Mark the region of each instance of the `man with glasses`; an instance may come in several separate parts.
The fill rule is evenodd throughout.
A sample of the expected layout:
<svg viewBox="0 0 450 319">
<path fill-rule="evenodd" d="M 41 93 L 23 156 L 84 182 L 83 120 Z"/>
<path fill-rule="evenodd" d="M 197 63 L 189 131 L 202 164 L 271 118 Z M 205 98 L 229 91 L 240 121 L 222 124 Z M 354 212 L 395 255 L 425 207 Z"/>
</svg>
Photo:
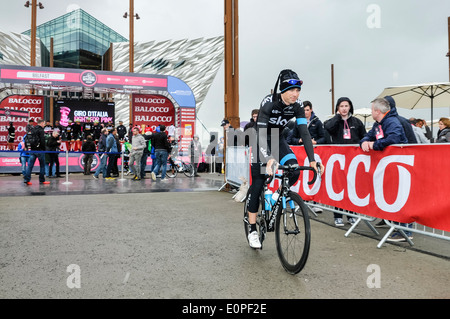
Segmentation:
<svg viewBox="0 0 450 319">
<path fill-rule="evenodd" d="M 256 143 L 256 147 L 252 147 L 252 162 L 251 167 L 252 185 L 248 204 L 249 218 L 249 230 L 248 240 L 250 247 L 257 249 L 261 248 L 261 244 L 259 240 L 256 228 L 256 219 L 258 210 L 260 195 L 263 189 L 265 178 L 265 173 L 268 175 L 273 175 L 277 168 L 278 163 L 284 165 L 297 164 L 297 160 L 293 152 L 290 148 L 282 132 L 285 127 L 291 118 L 296 117 L 296 125 L 293 129 L 298 130 L 298 135 L 302 138 L 305 149 L 311 166 L 317 171 L 317 164 L 314 158 L 314 153 L 313 146 L 308 129 L 302 102 L 298 99 L 301 89 L 303 83 L 295 72 L 291 70 L 282 70 L 279 75 L 272 94 L 265 97 L 262 102 L 259 111 L 254 135 Z M 295 171 L 290 177 L 289 182 L 291 186 L 296 183 L 299 177 L 299 171 Z M 267 163 L 266 168 L 262 167 L 261 163 Z M 276 92 L 279 84 L 280 93 Z M 323 170 L 323 164 L 319 167 Z"/>
</svg>

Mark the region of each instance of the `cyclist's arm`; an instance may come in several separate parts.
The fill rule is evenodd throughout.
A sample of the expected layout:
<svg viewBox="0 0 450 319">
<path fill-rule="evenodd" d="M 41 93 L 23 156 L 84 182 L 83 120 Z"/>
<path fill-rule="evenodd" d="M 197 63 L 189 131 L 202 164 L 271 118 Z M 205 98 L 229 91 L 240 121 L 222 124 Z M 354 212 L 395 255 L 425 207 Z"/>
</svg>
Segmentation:
<svg viewBox="0 0 450 319">
<path fill-rule="evenodd" d="M 297 130 L 297 134 L 294 134 L 301 137 L 303 142 L 303 145 L 305 149 L 307 155 L 310 162 L 315 162 L 314 155 L 314 151 L 312 142 L 311 137 L 309 131 L 307 127 L 307 121 L 305 116 L 304 109 L 299 107 L 296 113 L 296 125 L 295 129 Z"/>
<path fill-rule="evenodd" d="M 265 98 L 262 102 L 258 115 L 257 124 L 257 135 L 259 152 L 263 159 L 266 164 L 270 160 L 275 158 L 271 156 L 268 142 L 268 135 L 267 137 L 268 130 L 268 126 L 271 112 L 272 108 L 272 96 L 270 95 Z"/>
</svg>

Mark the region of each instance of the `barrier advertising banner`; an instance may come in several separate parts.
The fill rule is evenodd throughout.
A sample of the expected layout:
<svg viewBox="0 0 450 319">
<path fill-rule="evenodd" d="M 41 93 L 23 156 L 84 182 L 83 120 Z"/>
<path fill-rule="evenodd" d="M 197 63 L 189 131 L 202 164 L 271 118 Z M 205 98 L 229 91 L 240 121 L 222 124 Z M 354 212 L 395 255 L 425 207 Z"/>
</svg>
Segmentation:
<svg viewBox="0 0 450 319">
<path fill-rule="evenodd" d="M 132 96 L 132 121 L 133 125 L 137 125 L 144 128 L 148 126 L 155 132 L 156 127 L 162 124 L 168 127 L 175 124 L 175 109 L 173 103 L 167 97 L 160 95 L 134 94 Z"/>
<path fill-rule="evenodd" d="M 450 172 L 446 159 L 450 158 L 450 145 L 442 144 L 389 146 L 383 151 L 373 151 L 366 153 L 356 146 L 321 146 L 315 147 L 316 160 L 322 162 L 325 167 L 325 173 L 311 187 L 306 183 L 311 177 L 310 172 L 306 171 L 301 173 L 299 181 L 291 189 L 297 192 L 306 200 L 310 200 L 370 216 L 406 223 L 416 222 L 429 227 L 450 231 L 450 199 L 447 185 L 450 178 Z M 309 165 L 305 152 L 303 147 L 292 147 L 300 165 Z"/>
</svg>

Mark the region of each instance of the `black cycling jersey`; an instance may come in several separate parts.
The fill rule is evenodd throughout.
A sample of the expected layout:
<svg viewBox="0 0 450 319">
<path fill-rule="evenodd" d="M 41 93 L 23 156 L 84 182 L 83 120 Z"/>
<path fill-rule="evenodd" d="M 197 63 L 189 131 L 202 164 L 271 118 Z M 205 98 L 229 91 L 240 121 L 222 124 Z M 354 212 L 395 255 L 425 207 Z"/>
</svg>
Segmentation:
<svg viewBox="0 0 450 319">
<path fill-rule="evenodd" d="M 314 154 L 313 147 L 307 127 L 307 122 L 302 102 L 299 100 L 293 104 L 286 106 L 281 99 L 280 94 L 276 94 L 274 102 L 274 96 L 270 95 L 266 96 L 261 103 L 256 126 L 258 142 L 259 160 L 264 160 L 265 162 L 274 157 L 279 163 L 283 164 L 283 157 L 279 156 L 282 154 L 274 154 L 271 150 L 271 137 L 274 134 L 278 135 L 279 140 L 284 139 L 283 131 L 293 117 L 296 119 L 296 125 L 293 129 L 299 130 L 297 136 L 301 136 L 305 142 L 304 145 L 309 161 L 314 161 Z"/>
</svg>

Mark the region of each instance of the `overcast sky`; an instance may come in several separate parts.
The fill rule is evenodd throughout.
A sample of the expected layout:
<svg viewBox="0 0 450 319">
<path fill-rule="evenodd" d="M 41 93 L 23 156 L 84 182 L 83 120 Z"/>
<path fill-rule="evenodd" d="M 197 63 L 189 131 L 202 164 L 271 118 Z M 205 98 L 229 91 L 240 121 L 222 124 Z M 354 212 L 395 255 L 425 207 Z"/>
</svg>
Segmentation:
<svg viewBox="0 0 450 319">
<path fill-rule="evenodd" d="M 370 101 L 381 93 L 385 87 L 420 83 L 449 81 L 448 36 L 447 20 L 450 15 L 450 1 L 446 0 L 276 0 L 239 0 L 239 33 L 240 113 L 241 121 L 249 121 L 251 109 L 258 107 L 261 100 L 273 87 L 280 70 L 286 68 L 294 69 L 304 82 L 301 98 L 312 102 L 315 112 L 323 121 L 332 113 L 331 89 L 331 63 L 335 66 L 335 99 L 345 95 L 352 100 L 355 108 L 370 107 Z M 135 23 L 135 40 L 141 42 L 156 40 L 206 38 L 224 35 L 224 0 L 135 0 L 135 11 L 142 18 Z M 128 20 L 121 17 L 128 10 L 129 0 L 81 0 L 75 1 L 53 0 L 41 0 L 46 9 L 38 10 L 38 25 L 64 14 L 72 8 L 81 8 L 128 39 Z M 210 130 L 217 130 L 224 113 L 224 69 L 222 65 L 198 115 Z M 30 28 L 30 9 L 25 8 L 22 0 L 0 0 L 6 5 L 0 12 L 0 30 L 7 32 L 22 32 Z M 399 109 L 399 113 L 406 117 L 414 116 L 430 119 L 430 112 Z M 435 109 L 434 118 L 449 116 L 450 107 Z"/>
</svg>

